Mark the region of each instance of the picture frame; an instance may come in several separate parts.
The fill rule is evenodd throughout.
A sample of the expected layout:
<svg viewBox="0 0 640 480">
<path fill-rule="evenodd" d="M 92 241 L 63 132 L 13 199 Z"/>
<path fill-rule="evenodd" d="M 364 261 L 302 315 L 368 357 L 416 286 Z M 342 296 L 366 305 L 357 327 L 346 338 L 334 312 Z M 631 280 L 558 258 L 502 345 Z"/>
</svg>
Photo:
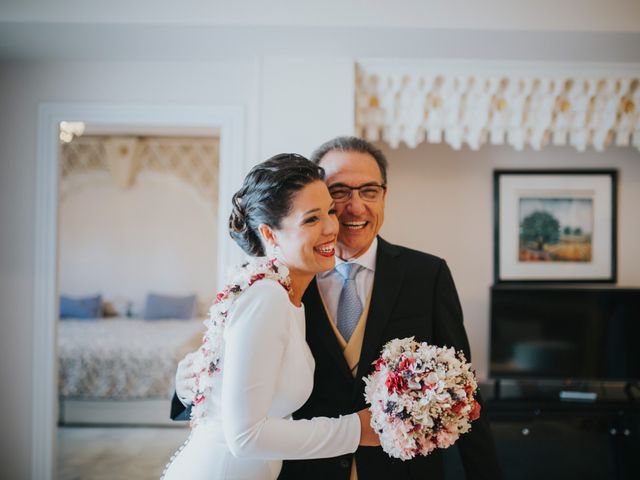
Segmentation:
<svg viewBox="0 0 640 480">
<path fill-rule="evenodd" d="M 493 175 L 494 203 L 494 283 L 543 283 L 553 282 L 564 283 L 615 283 L 617 279 L 617 170 L 495 170 Z"/>
</svg>

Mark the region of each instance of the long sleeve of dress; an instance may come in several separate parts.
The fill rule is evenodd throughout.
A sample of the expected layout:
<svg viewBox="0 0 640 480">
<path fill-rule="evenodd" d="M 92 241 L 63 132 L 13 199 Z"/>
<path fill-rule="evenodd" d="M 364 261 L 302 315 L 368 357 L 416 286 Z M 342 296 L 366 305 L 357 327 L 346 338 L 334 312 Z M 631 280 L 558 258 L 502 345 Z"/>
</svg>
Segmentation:
<svg viewBox="0 0 640 480">
<path fill-rule="evenodd" d="M 284 362 L 289 362 L 288 369 L 297 362 L 301 375 L 310 375 L 307 358 L 291 358 L 291 351 L 287 350 L 290 341 L 305 341 L 298 331 L 294 330 L 294 321 L 303 321 L 300 315 L 297 319 L 295 308 L 290 303 L 286 291 L 274 281 L 261 280 L 244 292 L 230 311 L 225 333 L 225 351 L 221 402 L 224 433 L 228 447 L 234 456 L 261 459 L 306 459 L 332 457 L 353 452 L 357 449 L 360 436 L 360 423 L 357 413 L 336 418 L 319 417 L 308 420 L 293 420 L 270 415 L 279 402 L 283 402 L 303 383 L 296 374 L 281 379 Z"/>
</svg>

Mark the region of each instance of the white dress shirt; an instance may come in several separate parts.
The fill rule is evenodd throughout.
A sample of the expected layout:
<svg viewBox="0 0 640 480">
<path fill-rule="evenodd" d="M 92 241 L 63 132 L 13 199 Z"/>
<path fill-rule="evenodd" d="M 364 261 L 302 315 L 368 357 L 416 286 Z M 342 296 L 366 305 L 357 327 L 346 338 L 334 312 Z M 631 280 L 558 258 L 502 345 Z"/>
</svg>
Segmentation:
<svg viewBox="0 0 640 480">
<path fill-rule="evenodd" d="M 366 305 L 372 292 L 375 271 L 377 247 L 378 241 L 376 237 L 365 253 L 354 259 L 349 260 L 350 263 L 355 263 L 364 267 L 357 275 L 355 279 L 356 285 L 356 289 L 362 305 Z M 334 269 L 318 274 L 316 278 L 319 291 L 327 309 L 331 320 L 334 324 L 337 320 L 337 312 L 340 295 L 343 285 L 343 277 Z M 336 256 L 336 266 L 346 262 Z"/>
</svg>

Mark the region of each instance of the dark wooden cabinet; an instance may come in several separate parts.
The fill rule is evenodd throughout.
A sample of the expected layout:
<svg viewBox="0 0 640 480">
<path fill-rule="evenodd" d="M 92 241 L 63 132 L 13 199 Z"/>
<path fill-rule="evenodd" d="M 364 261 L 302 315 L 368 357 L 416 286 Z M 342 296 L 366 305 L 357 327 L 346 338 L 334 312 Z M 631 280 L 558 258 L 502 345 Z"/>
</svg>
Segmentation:
<svg viewBox="0 0 640 480">
<path fill-rule="evenodd" d="M 640 405 L 623 402 L 585 404 L 562 402 L 510 401 L 493 401 L 487 402 L 487 408 L 506 479 L 617 479 L 637 479 L 640 475 Z"/>
<path fill-rule="evenodd" d="M 494 285 L 491 289 L 491 364 L 492 388 L 482 390 L 485 398 L 485 412 L 489 416 L 506 480 L 549 479 L 609 480 L 640 479 L 640 393 L 637 382 L 640 377 L 640 289 L 590 285 L 550 284 L 512 284 Z M 449 456 L 451 466 L 449 479 L 465 478 L 453 451 Z"/>
<path fill-rule="evenodd" d="M 624 402 L 591 403 L 587 404 L 553 401 L 489 400 L 484 405 L 490 420 L 505 480 L 573 480 L 628 480 L 640 478 L 640 404 Z M 446 452 L 447 480 L 461 480 L 465 478 L 457 450 L 453 447 Z"/>
</svg>

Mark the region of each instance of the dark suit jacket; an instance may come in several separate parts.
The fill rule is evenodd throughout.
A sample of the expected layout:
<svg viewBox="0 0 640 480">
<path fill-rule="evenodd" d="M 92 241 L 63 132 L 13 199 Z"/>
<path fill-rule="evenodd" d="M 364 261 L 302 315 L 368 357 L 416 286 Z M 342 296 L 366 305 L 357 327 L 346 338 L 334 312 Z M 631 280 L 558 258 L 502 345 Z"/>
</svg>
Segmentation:
<svg viewBox="0 0 640 480">
<path fill-rule="evenodd" d="M 186 421 L 190 420 L 191 407 L 185 407 L 178 398 L 176 393 L 174 392 L 171 405 L 170 416 L 171 419 L 177 421 Z"/>
<path fill-rule="evenodd" d="M 445 261 L 435 256 L 391 244 L 379 238 L 374 283 L 357 375 L 352 376 L 326 314 L 315 281 L 310 285 L 303 299 L 306 315 L 306 337 L 316 362 L 313 391 L 305 405 L 293 415 L 296 419 L 320 416 L 335 417 L 365 409 L 363 377 L 373 370 L 372 362 L 377 358 L 384 344 L 391 339 L 413 336 L 418 340 L 441 346 L 451 346 L 464 351 L 466 358 L 470 359 L 469 346 L 462 319 L 462 311 L 453 280 Z M 427 456 L 405 461 L 390 458 L 381 448 L 361 447 L 355 453 L 359 480 L 390 479 L 411 479 L 434 480 L 444 478 L 444 466 L 441 452 L 437 450 Z M 486 416 L 482 415 L 473 423 L 471 431 L 461 436 L 457 443 L 467 477 L 471 479 L 500 479 L 501 475 L 494 443 Z M 348 480 L 353 454 L 334 458 L 313 460 L 285 461 L 279 480 Z"/>
<path fill-rule="evenodd" d="M 353 378 L 325 312 L 315 281 L 310 285 L 303 299 L 306 315 L 306 337 L 316 362 L 313 391 L 305 405 L 293 415 L 295 419 L 319 416 L 335 417 L 365 409 L 363 377 L 372 372 L 372 363 L 378 356 L 384 344 L 390 339 L 415 336 L 416 340 L 463 350 L 470 360 L 469 346 L 462 320 L 462 311 L 453 280 L 445 261 L 435 256 L 393 245 L 379 238 L 373 290 L 357 375 Z M 405 461 L 390 458 L 381 448 L 360 447 L 355 454 L 359 480 L 404 479 L 436 480 L 444 478 L 443 455 L 437 450 L 427 456 Z M 480 418 L 472 423 L 472 430 L 460 438 L 457 443 L 468 479 L 500 480 L 501 475 L 494 443 L 486 416 L 481 414 Z M 339 457 L 314 460 L 285 461 L 279 480 L 348 480 L 353 454 Z M 171 419 L 188 419 L 188 413 L 174 394 Z"/>
</svg>

